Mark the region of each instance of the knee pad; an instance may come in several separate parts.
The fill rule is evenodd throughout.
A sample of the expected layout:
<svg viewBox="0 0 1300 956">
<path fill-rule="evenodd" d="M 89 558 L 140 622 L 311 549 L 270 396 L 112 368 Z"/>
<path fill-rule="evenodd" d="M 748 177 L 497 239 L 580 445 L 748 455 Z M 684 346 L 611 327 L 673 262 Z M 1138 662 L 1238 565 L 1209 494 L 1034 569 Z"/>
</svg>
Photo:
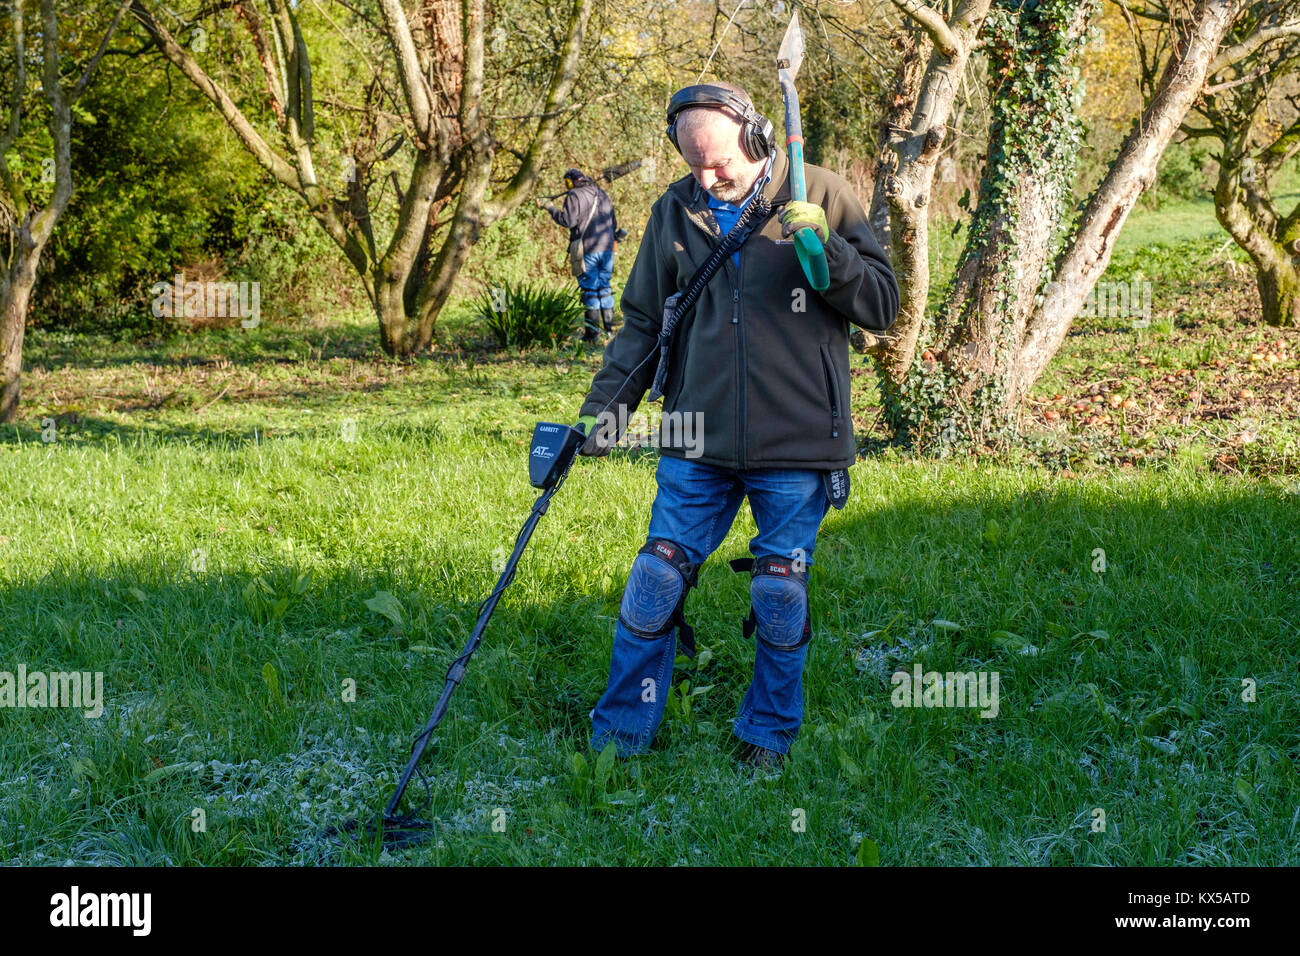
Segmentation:
<svg viewBox="0 0 1300 956">
<path fill-rule="evenodd" d="M 665 539 L 652 539 L 639 552 L 633 563 L 621 603 L 619 620 L 633 635 L 648 639 L 660 638 L 668 634 L 674 627 L 678 628 L 682 649 L 690 658 L 695 656 L 693 631 L 685 621 L 683 613 L 686 595 L 695 584 L 697 571 L 680 545 Z"/>
<path fill-rule="evenodd" d="M 757 630 L 758 638 L 771 647 L 781 650 L 796 650 L 808 644 L 811 638 L 810 615 L 806 571 L 795 570 L 793 559 L 767 554 L 756 559 L 739 559 L 730 563 L 734 570 L 751 572 L 751 611 L 742 624 L 745 636 L 750 638 Z"/>
</svg>

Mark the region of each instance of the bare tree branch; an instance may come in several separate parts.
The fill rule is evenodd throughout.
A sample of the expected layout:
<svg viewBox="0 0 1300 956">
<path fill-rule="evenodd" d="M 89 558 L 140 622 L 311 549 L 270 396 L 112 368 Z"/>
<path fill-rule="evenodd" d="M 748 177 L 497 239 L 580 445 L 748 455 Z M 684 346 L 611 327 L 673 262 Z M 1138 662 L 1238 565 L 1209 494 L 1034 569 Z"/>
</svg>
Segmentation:
<svg viewBox="0 0 1300 956">
<path fill-rule="evenodd" d="M 1300 21 L 1293 21 L 1273 27 L 1261 27 L 1239 42 L 1220 51 L 1211 63 L 1207 76 L 1213 77 L 1223 70 L 1243 60 L 1267 43 L 1279 38 L 1300 35 Z"/>
<path fill-rule="evenodd" d="M 131 0 L 124 0 L 116 12 L 96 51 L 82 75 L 69 95 L 69 103 L 75 103 L 83 93 L 106 51 L 110 40 L 130 5 Z"/>
<path fill-rule="evenodd" d="M 576 78 L 583 36 L 593 5 L 592 0 L 575 0 L 569 22 L 566 40 L 552 76 L 541 121 L 523 160 L 510 182 L 494 200 L 484 208 L 485 222 L 491 222 L 510 212 L 522 201 L 534 184 L 540 172 L 540 159 L 554 137 L 562 107 L 569 95 Z M 464 100 L 470 99 L 468 84 Z M 463 125 L 467 130 L 472 127 L 462 119 Z"/>
<path fill-rule="evenodd" d="M 895 6 L 918 24 L 930 38 L 937 50 L 949 59 L 957 57 L 960 51 L 958 40 L 941 14 L 933 8 L 927 6 L 920 0 L 892 0 Z"/>
<path fill-rule="evenodd" d="M 406 100 L 414 121 L 417 137 L 425 143 L 431 139 L 430 121 L 432 92 L 421 70 L 419 59 L 406 16 L 398 0 L 379 0 L 385 23 L 385 33 L 395 56 L 400 80 Z"/>
</svg>

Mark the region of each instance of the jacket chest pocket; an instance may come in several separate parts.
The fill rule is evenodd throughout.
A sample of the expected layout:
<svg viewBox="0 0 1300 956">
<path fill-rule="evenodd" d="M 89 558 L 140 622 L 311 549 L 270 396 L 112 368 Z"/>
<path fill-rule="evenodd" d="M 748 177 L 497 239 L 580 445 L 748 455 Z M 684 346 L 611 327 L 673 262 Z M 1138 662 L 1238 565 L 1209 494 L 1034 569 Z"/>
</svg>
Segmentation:
<svg viewBox="0 0 1300 956">
<path fill-rule="evenodd" d="M 834 367 L 829 350 L 829 346 L 824 344 L 819 346 L 830 420 L 830 437 L 838 438 L 842 407 Z"/>
</svg>

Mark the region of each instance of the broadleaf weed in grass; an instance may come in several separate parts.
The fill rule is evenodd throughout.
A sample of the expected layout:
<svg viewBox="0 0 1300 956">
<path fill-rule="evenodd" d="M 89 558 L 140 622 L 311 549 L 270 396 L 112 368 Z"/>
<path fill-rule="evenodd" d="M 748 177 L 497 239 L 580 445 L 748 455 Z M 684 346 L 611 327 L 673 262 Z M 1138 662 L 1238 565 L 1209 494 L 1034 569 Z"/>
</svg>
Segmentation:
<svg viewBox="0 0 1300 956">
<path fill-rule="evenodd" d="M 624 783 L 627 771 L 619 767 L 616 744 L 610 741 L 600 752 L 594 762 L 589 762 L 583 754 L 574 752 L 571 759 L 572 771 L 570 778 L 571 792 L 579 806 L 590 808 L 598 812 L 611 812 L 618 806 L 636 803 L 639 796 L 625 786 L 617 790 L 610 790 Z"/>
</svg>

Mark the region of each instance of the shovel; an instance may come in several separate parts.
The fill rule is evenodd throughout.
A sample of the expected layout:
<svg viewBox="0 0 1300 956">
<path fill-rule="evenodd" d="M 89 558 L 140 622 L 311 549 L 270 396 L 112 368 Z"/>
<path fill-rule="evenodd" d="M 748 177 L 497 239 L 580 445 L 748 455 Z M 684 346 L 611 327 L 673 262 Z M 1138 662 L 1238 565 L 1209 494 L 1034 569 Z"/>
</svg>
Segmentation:
<svg viewBox="0 0 1300 956">
<path fill-rule="evenodd" d="M 791 198 L 795 201 L 807 201 L 806 186 L 804 174 L 802 129 L 799 102 L 794 82 L 801 65 L 804 52 L 804 42 L 796 10 L 781 43 L 777 56 L 778 78 L 782 89 L 790 170 Z M 825 291 L 829 285 L 829 275 L 823 244 L 813 229 L 805 227 L 796 231 L 793 237 L 796 254 L 804 272 L 813 288 L 818 292 Z"/>
</svg>

